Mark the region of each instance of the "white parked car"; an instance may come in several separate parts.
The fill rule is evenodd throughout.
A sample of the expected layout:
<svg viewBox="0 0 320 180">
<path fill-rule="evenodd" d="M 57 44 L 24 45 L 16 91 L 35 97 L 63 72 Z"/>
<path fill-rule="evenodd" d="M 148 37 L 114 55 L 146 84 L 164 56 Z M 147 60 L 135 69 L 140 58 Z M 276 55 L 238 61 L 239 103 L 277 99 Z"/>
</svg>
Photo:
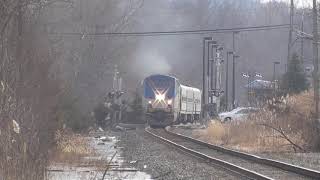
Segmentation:
<svg viewBox="0 0 320 180">
<path fill-rule="evenodd" d="M 222 122 L 227 122 L 233 120 L 239 120 L 247 118 L 251 112 L 252 113 L 257 112 L 258 110 L 257 108 L 249 107 L 239 107 L 229 112 L 224 112 L 219 114 L 219 118 L 221 121 Z"/>
</svg>

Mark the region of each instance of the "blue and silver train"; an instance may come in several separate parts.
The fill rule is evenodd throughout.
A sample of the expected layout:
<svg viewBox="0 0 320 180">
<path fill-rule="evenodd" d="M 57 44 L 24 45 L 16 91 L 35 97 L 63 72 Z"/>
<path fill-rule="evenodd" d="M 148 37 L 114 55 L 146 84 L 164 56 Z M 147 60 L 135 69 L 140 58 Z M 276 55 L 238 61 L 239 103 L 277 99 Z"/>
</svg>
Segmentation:
<svg viewBox="0 0 320 180">
<path fill-rule="evenodd" d="M 200 119 L 201 107 L 201 92 L 199 89 L 187 86 L 182 85 L 177 78 L 171 76 L 165 75 L 152 75 L 143 79 L 142 88 L 143 100 L 143 104 L 145 116 L 150 126 L 155 127 L 164 127 L 169 125 L 181 123 L 192 122 L 196 121 Z"/>
</svg>

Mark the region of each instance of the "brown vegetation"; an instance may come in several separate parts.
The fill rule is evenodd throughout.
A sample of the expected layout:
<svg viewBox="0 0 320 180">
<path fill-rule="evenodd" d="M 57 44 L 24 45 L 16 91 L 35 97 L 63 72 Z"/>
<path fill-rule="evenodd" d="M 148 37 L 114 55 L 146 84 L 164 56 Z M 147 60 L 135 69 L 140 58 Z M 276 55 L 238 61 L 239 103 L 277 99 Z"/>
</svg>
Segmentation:
<svg viewBox="0 0 320 180">
<path fill-rule="evenodd" d="M 319 137 L 315 122 L 312 117 L 312 109 L 313 105 L 312 96 L 312 92 L 303 92 L 303 93 L 282 98 L 276 101 L 274 100 L 269 102 L 260 112 L 250 115 L 248 119 L 241 121 L 237 121 L 223 124 L 217 121 L 211 123 L 207 129 L 203 132 L 195 132 L 195 136 L 199 136 L 203 139 L 212 143 L 225 145 L 225 146 L 241 150 L 253 152 L 276 151 L 293 151 L 298 152 L 317 150 L 319 146 L 318 143 Z"/>
<path fill-rule="evenodd" d="M 57 130 L 55 134 L 55 141 L 57 142 L 57 146 L 53 151 L 50 157 L 51 158 L 51 162 L 64 163 L 75 164 L 79 164 L 81 161 L 83 157 L 87 156 L 94 155 L 94 149 L 90 146 L 88 138 L 84 137 L 79 134 L 75 134 L 70 131 L 69 132 L 65 131 Z"/>
</svg>

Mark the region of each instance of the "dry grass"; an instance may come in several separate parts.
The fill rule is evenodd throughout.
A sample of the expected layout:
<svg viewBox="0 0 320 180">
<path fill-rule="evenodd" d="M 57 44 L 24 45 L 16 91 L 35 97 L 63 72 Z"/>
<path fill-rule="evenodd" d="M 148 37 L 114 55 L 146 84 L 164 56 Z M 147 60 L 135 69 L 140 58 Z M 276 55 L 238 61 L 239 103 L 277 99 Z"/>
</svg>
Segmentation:
<svg viewBox="0 0 320 180">
<path fill-rule="evenodd" d="M 73 170 L 68 173 L 75 174 L 79 170 L 83 170 L 83 168 L 91 174 L 90 177 L 83 177 L 86 179 L 96 179 L 99 174 L 105 172 L 108 167 L 109 169 L 112 165 L 112 160 L 108 161 L 99 155 L 94 148 L 90 143 L 90 138 L 86 137 L 82 135 L 76 134 L 71 131 L 63 130 L 65 131 L 57 131 L 55 134 L 55 138 L 57 145 L 54 151 L 50 153 L 50 164 L 54 167 L 56 166 L 62 170 L 60 171 L 64 171 L 64 167 L 68 167 Z"/>
<path fill-rule="evenodd" d="M 206 141 L 217 144 L 222 144 L 225 142 L 225 138 L 227 134 L 227 130 L 228 131 L 227 127 L 217 121 L 215 121 L 211 123 L 205 131 L 195 131 L 193 132 L 193 136 L 198 136 L 198 138 L 200 138 Z"/>
<path fill-rule="evenodd" d="M 90 145 L 88 139 L 78 134 L 70 133 L 66 131 L 62 131 L 58 130 L 55 134 L 55 139 L 57 143 L 57 147 L 51 155 L 51 162 L 65 163 L 76 164 L 83 163 L 82 158 L 86 156 L 90 156 L 94 155 L 94 150 Z"/>
<path fill-rule="evenodd" d="M 318 150 L 318 136 L 312 116 L 312 109 L 313 105 L 312 96 L 312 92 L 305 92 L 298 95 L 288 97 L 284 97 L 279 100 L 270 102 L 259 112 L 251 115 L 247 120 L 228 123 L 223 124 L 218 121 L 212 122 L 205 131 L 200 131 L 194 132 L 194 136 L 195 136 L 211 143 L 222 145 L 232 148 L 250 152 L 278 152 L 312 150 Z"/>
</svg>

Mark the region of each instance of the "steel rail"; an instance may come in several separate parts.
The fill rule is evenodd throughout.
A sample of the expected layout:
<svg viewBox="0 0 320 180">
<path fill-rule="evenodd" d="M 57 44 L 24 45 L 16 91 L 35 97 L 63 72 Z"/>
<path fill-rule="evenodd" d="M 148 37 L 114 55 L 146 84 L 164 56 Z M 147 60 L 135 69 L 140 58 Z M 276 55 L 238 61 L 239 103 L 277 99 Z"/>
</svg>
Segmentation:
<svg viewBox="0 0 320 180">
<path fill-rule="evenodd" d="M 228 162 L 209 156 L 205 154 L 191 149 L 184 146 L 178 144 L 174 142 L 160 136 L 155 133 L 152 132 L 151 128 L 146 128 L 145 131 L 152 136 L 159 139 L 164 142 L 175 147 L 182 151 L 194 156 L 200 158 L 224 168 L 228 170 L 242 175 L 246 177 L 251 179 L 264 180 L 272 180 L 272 178 L 266 176 L 250 170 L 244 168 Z"/>
<path fill-rule="evenodd" d="M 177 136 L 200 145 L 202 145 L 214 150 L 231 155 L 238 157 L 258 163 L 269 166 L 284 170 L 285 171 L 292 172 L 301 175 L 316 179 L 320 179 L 320 171 L 318 171 L 299 166 L 280 161 L 266 158 L 263 158 L 259 156 L 234 150 L 229 149 L 224 147 L 215 145 L 199 140 L 190 137 L 177 133 L 175 133 L 171 131 L 166 128 L 165 131 L 170 134 L 176 136 Z"/>
</svg>

